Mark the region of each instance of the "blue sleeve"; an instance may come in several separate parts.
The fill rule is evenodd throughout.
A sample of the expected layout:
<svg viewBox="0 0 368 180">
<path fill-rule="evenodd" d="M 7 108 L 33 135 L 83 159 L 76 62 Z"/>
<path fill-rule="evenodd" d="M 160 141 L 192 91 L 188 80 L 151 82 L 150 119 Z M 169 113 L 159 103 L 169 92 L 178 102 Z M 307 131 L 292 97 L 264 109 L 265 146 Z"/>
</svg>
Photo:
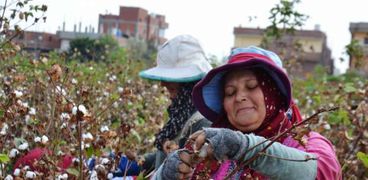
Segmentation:
<svg viewBox="0 0 368 180">
<path fill-rule="evenodd" d="M 281 144 L 275 141 L 265 152 L 266 154 L 278 157 L 278 158 L 262 155 L 250 164 L 250 168 L 255 170 L 268 177 L 271 179 L 284 179 L 282 180 L 291 179 L 316 179 L 317 171 L 317 160 L 302 161 L 304 162 L 298 161 L 299 162 L 286 160 L 283 159 L 304 160 L 308 157 L 315 157 L 313 154 L 307 153 L 294 148 L 289 147 Z M 256 145 L 265 140 L 265 138 L 251 134 L 246 135 L 248 142 L 248 147 L 245 149 L 248 149 Z M 249 152 L 245 154 L 243 160 L 247 160 L 257 153 L 261 151 L 270 141 L 255 148 Z"/>
</svg>

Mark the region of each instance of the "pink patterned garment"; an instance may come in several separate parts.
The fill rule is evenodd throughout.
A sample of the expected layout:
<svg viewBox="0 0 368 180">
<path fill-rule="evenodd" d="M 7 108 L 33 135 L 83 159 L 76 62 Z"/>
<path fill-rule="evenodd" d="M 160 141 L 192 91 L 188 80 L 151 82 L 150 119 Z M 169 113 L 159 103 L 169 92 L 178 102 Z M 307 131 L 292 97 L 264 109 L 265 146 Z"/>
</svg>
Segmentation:
<svg viewBox="0 0 368 180">
<path fill-rule="evenodd" d="M 342 179 L 341 167 L 336 157 L 333 145 L 332 146 L 331 142 L 317 132 L 311 132 L 307 138 L 307 143 L 305 147 L 301 146 L 298 142 L 290 137 L 286 138 L 283 143 L 284 145 L 298 149 L 305 152 L 311 153 L 316 155 L 318 159 L 317 162 L 317 178 L 315 179 L 322 180 L 338 180 Z"/>
</svg>

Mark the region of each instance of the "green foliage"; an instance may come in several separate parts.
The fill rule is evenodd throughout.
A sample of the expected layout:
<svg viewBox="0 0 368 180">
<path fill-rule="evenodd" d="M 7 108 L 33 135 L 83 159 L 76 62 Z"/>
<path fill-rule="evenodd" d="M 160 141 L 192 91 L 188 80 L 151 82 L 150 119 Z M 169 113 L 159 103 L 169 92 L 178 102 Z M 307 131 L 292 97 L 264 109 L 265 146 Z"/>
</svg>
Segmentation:
<svg viewBox="0 0 368 180">
<path fill-rule="evenodd" d="M 107 35 L 95 40 L 91 39 L 87 37 L 74 39 L 70 42 L 69 57 L 77 59 L 83 62 L 90 61 L 88 60 L 97 61 L 102 61 L 107 62 L 120 57 L 117 56 L 121 56 L 120 58 L 123 58 L 125 56 L 124 51 L 119 48 L 118 43 L 112 36 Z"/>
<path fill-rule="evenodd" d="M 9 162 L 10 161 L 9 157 L 5 154 L 0 154 L 0 163 L 4 164 Z"/>
<path fill-rule="evenodd" d="M 362 161 L 363 165 L 367 168 L 368 168 L 368 155 L 367 154 L 362 152 L 358 152 L 357 155 L 358 159 Z"/>
<path fill-rule="evenodd" d="M 353 67 L 357 67 L 359 68 L 362 64 L 363 59 L 364 55 L 364 51 L 362 46 L 360 44 L 358 40 L 353 39 L 349 44 L 345 46 L 346 50 L 346 52 L 350 57 L 351 58 L 355 58 L 356 60 L 356 64 L 353 64 Z"/>
<path fill-rule="evenodd" d="M 79 173 L 80 174 L 78 170 L 74 168 L 69 168 L 65 171 L 68 173 L 76 177 L 79 177 Z"/>
<path fill-rule="evenodd" d="M 266 29 L 265 37 L 266 39 L 273 38 L 280 39 L 285 33 L 288 34 L 293 34 L 297 28 L 299 28 L 303 26 L 305 22 L 308 18 L 306 15 L 301 13 L 296 10 L 296 5 L 301 2 L 298 0 L 289 1 L 287 0 L 280 0 L 280 3 L 275 5 L 270 11 L 270 15 L 269 19 L 271 23 Z"/>
</svg>

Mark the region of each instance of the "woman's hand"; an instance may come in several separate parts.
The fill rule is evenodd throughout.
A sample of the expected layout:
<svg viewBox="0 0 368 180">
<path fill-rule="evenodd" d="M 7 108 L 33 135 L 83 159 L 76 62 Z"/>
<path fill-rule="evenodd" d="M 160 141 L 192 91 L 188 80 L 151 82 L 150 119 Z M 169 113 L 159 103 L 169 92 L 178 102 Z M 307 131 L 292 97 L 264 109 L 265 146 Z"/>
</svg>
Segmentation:
<svg viewBox="0 0 368 180">
<path fill-rule="evenodd" d="M 200 157 L 210 157 L 214 156 L 218 160 L 223 160 L 227 159 L 238 160 L 242 154 L 247 148 L 247 140 L 246 135 L 238 131 L 234 131 L 229 129 L 221 128 L 204 128 L 204 130 L 198 131 L 189 137 L 193 142 L 193 148 L 194 152 L 198 152 Z"/>
<path fill-rule="evenodd" d="M 176 150 L 168 156 L 163 166 L 162 175 L 163 179 L 165 180 L 178 179 L 182 180 L 183 179 L 190 179 L 194 171 L 194 167 L 195 165 L 192 161 L 192 154 L 186 150 Z"/>
<path fill-rule="evenodd" d="M 164 150 L 165 154 L 169 154 L 174 151 L 178 149 L 179 149 L 179 147 L 174 141 L 166 140 L 163 144 L 163 152 Z"/>
</svg>

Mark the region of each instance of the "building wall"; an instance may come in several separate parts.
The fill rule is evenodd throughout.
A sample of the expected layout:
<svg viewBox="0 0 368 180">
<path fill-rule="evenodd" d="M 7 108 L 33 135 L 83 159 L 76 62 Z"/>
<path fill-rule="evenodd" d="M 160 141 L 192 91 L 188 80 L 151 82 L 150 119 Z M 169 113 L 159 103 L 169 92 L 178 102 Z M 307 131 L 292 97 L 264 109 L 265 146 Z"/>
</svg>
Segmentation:
<svg viewBox="0 0 368 180">
<path fill-rule="evenodd" d="M 313 38 L 300 38 L 299 41 L 302 45 L 303 50 L 304 52 L 317 53 L 322 53 L 323 49 L 323 39 Z"/>
<path fill-rule="evenodd" d="M 363 56 L 362 60 L 359 61 L 353 57 L 350 57 L 350 60 L 349 65 L 350 65 L 349 69 L 354 70 L 359 72 L 363 75 L 368 76 L 368 22 L 351 22 L 349 26 L 349 29 L 351 33 L 352 41 L 357 40 L 362 48 L 364 52 L 364 56 Z"/>
<path fill-rule="evenodd" d="M 358 60 L 352 57 L 351 58 L 351 63 L 350 61 L 351 67 L 349 68 L 360 70 L 362 73 L 367 74 L 368 74 L 368 32 L 353 32 L 352 35 L 352 39 L 357 40 L 363 49 L 364 51 L 364 56 L 361 62 L 360 61 L 358 66 Z"/>
<path fill-rule="evenodd" d="M 133 7 L 126 7 L 122 6 L 120 9 L 119 15 L 99 15 L 99 33 L 111 34 L 117 36 L 123 36 L 127 38 L 135 38 L 149 42 L 149 41 L 154 42 L 156 46 L 161 43 L 164 39 L 164 32 L 168 25 L 165 21 L 165 17 L 161 15 L 148 14 L 148 13 L 145 9 Z"/>
<path fill-rule="evenodd" d="M 258 35 L 235 35 L 235 41 L 234 46 L 237 47 L 245 47 L 253 45 L 259 46 L 260 45 L 262 40 L 262 36 Z"/>
<path fill-rule="evenodd" d="M 292 74 L 302 77 L 311 72 L 313 72 L 315 66 L 320 65 L 324 66 L 328 72 L 333 73 L 333 62 L 331 58 L 331 52 L 326 45 L 326 37 L 319 31 L 315 33 L 312 31 L 306 31 L 304 32 L 297 32 L 295 36 L 286 36 L 282 37 L 281 42 L 285 43 L 287 47 L 291 47 L 295 42 L 299 42 L 302 46 L 302 53 L 298 53 L 298 59 L 297 61 L 301 64 L 300 67 L 292 67 L 293 71 Z M 263 37 L 263 29 L 243 28 L 234 28 L 234 47 L 246 47 L 251 45 L 255 45 L 257 46 L 261 44 Z M 269 49 L 276 52 L 282 57 L 288 59 L 293 57 L 292 50 L 281 51 L 280 46 L 276 43 L 271 43 Z"/>
</svg>

